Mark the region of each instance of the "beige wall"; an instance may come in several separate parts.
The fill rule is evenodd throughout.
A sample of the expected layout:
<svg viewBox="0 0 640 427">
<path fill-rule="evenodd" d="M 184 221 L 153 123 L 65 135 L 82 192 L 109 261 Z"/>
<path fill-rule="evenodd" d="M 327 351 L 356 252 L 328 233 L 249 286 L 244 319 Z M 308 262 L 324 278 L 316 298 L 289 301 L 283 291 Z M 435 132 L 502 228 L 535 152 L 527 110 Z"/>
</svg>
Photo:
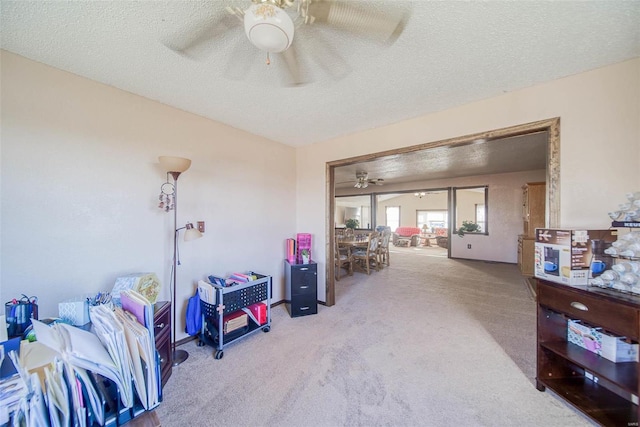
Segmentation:
<svg viewBox="0 0 640 427">
<path fill-rule="evenodd" d="M 179 226 L 188 221 L 206 220 L 206 233 L 203 239 L 179 243 L 181 264 L 177 270 L 179 320 L 178 339 L 184 336 L 183 312 L 186 300 L 193 292 L 195 283 L 209 274 L 223 275 L 236 271 L 254 270 L 274 275 L 274 302 L 284 298 L 283 270 L 284 240 L 295 235 L 295 149 L 32 61 L 2 50 L 1 207 L 1 279 L 0 300 L 5 301 L 23 294 L 39 296 L 41 317 L 58 316 L 57 305 L 60 300 L 88 292 L 110 290 L 116 277 L 133 272 L 156 272 L 163 282 L 162 299 L 168 299 L 173 249 L 173 213 L 167 214 L 157 208 L 160 187 L 166 178 L 157 161 L 158 155 L 175 155 L 192 159 L 192 167 L 179 178 Z"/>
<path fill-rule="evenodd" d="M 555 117 L 561 117 L 560 196 L 562 227 L 609 227 L 607 212 L 623 201 L 626 192 L 640 189 L 640 59 L 630 61 L 388 126 L 295 149 L 1 51 L 2 98 L 0 152 L 1 181 L 0 299 L 6 300 L 23 293 L 40 297 L 43 317 L 57 314 L 57 301 L 80 293 L 109 289 L 117 276 L 137 271 L 155 271 L 164 280 L 163 298 L 168 298 L 171 257 L 172 218 L 155 207 L 164 175 L 157 163 L 157 155 L 176 155 L 192 158 L 192 168 L 180 177 L 179 222 L 206 220 L 206 238 L 180 245 L 182 264 L 178 269 L 179 301 L 187 300 L 195 281 L 208 274 L 250 269 L 274 274 L 274 301 L 283 298 L 282 267 L 284 239 L 298 232 L 312 232 L 314 258 L 319 261 L 319 299 L 324 300 L 325 266 L 326 162 L 359 155 L 450 138 Z"/>
<path fill-rule="evenodd" d="M 640 58 L 569 77 L 440 112 L 419 116 L 414 119 L 304 147 L 297 150 L 297 227 L 313 234 L 319 242 L 317 253 L 319 259 L 325 255 L 318 250 L 325 250 L 325 216 L 324 204 L 326 191 L 325 163 L 330 161 L 497 129 L 555 117 L 561 117 L 560 188 L 560 225 L 564 227 L 608 227 L 611 223 L 606 213 L 624 200 L 624 193 L 640 188 L 640 109 Z M 325 268 L 320 268 L 319 281 L 324 282 Z"/>
</svg>

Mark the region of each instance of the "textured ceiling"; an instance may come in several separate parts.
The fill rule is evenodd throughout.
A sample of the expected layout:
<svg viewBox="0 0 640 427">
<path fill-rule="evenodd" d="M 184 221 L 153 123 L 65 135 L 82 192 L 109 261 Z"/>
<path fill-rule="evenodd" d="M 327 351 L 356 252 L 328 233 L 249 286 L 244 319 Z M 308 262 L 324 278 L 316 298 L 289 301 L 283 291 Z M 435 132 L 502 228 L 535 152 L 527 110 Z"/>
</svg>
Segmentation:
<svg viewBox="0 0 640 427">
<path fill-rule="evenodd" d="M 335 176 L 336 188 L 345 189 L 353 188 L 356 181 L 356 172 L 367 172 L 369 180 L 383 179 L 382 186 L 370 186 L 364 190 L 353 190 L 352 193 L 365 192 L 381 192 L 394 185 L 418 181 L 423 181 L 470 176 L 539 170 L 547 168 L 547 154 L 548 132 L 538 132 L 525 135 L 453 146 L 438 147 L 409 153 L 380 157 L 367 162 L 362 162 L 335 168 Z M 419 186 L 412 189 L 420 189 Z"/>
<path fill-rule="evenodd" d="M 496 1 L 492 2 L 426 1 L 348 1 L 349 5 L 366 3 L 379 10 L 408 14 L 405 30 L 390 47 L 319 25 L 297 27 L 294 41 L 308 85 L 292 87 L 283 85 L 283 58 L 274 54 L 270 67 L 265 64 L 265 56 L 248 42 L 236 18 L 226 19 L 225 5 L 249 6 L 249 0 L 187 1 L 0 1 L 1 46 L 8 51 L 292 146 L 299 146 L 377 127 L 640 56 L 640 1 Z M 167 47 L 188 40 L 209 22 L 219 22 L 215 36 L 184 56 Z"/>
</svg>

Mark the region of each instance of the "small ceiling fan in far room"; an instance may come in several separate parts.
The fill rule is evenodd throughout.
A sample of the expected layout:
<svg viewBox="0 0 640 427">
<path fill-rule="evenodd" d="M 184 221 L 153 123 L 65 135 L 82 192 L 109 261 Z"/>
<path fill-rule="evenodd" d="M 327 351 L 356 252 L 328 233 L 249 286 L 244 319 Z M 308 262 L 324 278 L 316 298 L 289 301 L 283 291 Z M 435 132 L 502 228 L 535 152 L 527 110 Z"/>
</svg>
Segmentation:
<svg viewBox="0 0 640 427">
<path fill-rule="evenodd" d="M 299 59 L 298 51 L 302 50 L 312 56 L 319 66 L 336 78 L 343 77 L 345 73 L 345 63 L 331 47 L 318 45 L 323 41 L 322 35 L 316 32 L 305 38 L 305 43 L 309 45 L 301 49 L 294 36 L 297 32 L 313 32 L 323 28 L 343 31 L 388 45 L 392 44 L 403 31 L 408 13 L 400 8 L 389 6 L 393 2 L 342 0 L 225 0 L 228 4 L 225 11 L 190 29 L 182 32 L 163 44 L 171 49 L 186 56 L 195 57 L 194 52 L 201 50 L 202 46 L 213 39 L 221 39 L 230 31 L 235 31 L 243 25 L 247 40 L 260 50 L 266 52 L 266 65 L 271 64 L 271 54 L 279 55 L 285 64 L 290 84 L 295 85 L 307 83 Z M 342 64 L 339 70 L 330 70 L 331 64 Z M 241 60 L 236 55 L 233 60 Z M 332 58 L 320 58 L 324 55 Z M 234 67 L 238 71 L 242 67 Z"/>
<path fill-rule="evenodd" d="M 376 179 L 369 179 L 367 172 L 362 171 L 360 172 L 356 172 L 356 180 L 354 188 L 359 188 L 361 189 L 366 188 L 370 185 L 374 185 L 383 186 L 384 179 L 380 178 Z"/>
</svg>

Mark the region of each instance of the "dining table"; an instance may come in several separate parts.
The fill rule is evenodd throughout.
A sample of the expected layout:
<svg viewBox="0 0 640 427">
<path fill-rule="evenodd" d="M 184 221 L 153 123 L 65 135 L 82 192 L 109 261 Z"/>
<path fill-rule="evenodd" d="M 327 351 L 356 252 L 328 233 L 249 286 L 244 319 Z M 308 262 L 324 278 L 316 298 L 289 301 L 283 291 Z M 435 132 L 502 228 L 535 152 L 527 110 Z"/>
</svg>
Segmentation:
<svg viewBox="0 0 640 427">
<path fill-rule="evenodd" d="M 362 238 L 357 238 L 353 237 L 343 238 L 337 237 L 338 245 L 341 248 L 366 248 L 369 243 L 369 236 L 367 235 Z"/>
</svg>

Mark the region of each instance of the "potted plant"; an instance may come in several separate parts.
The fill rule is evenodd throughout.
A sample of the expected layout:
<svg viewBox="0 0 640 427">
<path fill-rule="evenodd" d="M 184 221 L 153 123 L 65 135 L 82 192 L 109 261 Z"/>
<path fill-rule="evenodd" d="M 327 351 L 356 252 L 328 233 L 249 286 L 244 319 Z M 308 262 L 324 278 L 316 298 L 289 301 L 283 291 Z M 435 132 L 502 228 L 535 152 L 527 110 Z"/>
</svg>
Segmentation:
<svg viewBox="0 0 640 427">
<path fill-rule="evenodd" d="M 465 233 L 476 232 L 480 231 L 480 226 L 474 222 L 472 221 L 463 221 L 462 225 L 457 231 L 458 236 L 463 237 Z"/>
<path fill-rule="evenodd" d="M 308 264 L 310 260 L 310 251 L 307 249 L 302 249 L 301 252 L 302 260 L 303 264 Z"/>
<path fill-rule="evenodd" d="M 357 219 L 351 218 L 352 219 L 348 219 L 345 224 L 346 228 L 354 230 L 355 229 L 359 227 L 359 222 Z"/>
</svg>

